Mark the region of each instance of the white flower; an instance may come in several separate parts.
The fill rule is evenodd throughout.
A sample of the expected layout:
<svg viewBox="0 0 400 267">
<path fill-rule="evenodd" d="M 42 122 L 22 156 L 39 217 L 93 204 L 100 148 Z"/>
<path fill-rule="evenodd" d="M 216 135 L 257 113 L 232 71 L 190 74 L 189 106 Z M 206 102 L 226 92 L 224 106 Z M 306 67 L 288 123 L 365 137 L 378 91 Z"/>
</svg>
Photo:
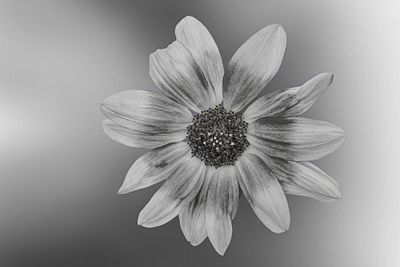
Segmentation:
<svg viewBox="0 0 400 267">
<path fill-rule="evenodd" d="M 308 161 L 316 160 L 334 151 L 344 141 L 344 132 L 334 125 L 327 122 L 298 117 L 312 106 L 319 96 L 332 83 L 333 75 L 328 73 L 320 74 L 300 86 L 272 92 L 250 104 L 277 72 L 281 64 L 286 46 L 286 34 L 281 25 L 270 25 L 257 32 L 239 48 L 230 61 L 224 77 L 224 68 L 218 48 L 209 32 L 199 21 L 192 17 L 185 17 L 177 26 L 175 31 L 177 40 L 164 49 L 158 50 L 150 55 L 150 76 L 160 91 L 135 90 L 118 93 L 108 98 L 101 107 L 108 119 L 104 120 L 104 130 L 109 137 L 127 146 L 148 148 L 152 149 L 137 160 L 130 169 L 118 193 L 124 194 L 165 181 L 139 215 L 138 224 L 148 228 L 163 225 L 179 214 L 181 228 L 187 240 L 193 245 L 199 245 L 207 236 L 219 254 L 224 254 L 231 240 L 232 230 L 231 221 L 236 214 L 240 189 L 259 219 L 273 232 L 280 233 L 289 229 L 290 216 L 285 193 L 310 197 L 324 201 L 330 201 L 340 198 L 338 184 L 328 175 Z"/>
</svg>

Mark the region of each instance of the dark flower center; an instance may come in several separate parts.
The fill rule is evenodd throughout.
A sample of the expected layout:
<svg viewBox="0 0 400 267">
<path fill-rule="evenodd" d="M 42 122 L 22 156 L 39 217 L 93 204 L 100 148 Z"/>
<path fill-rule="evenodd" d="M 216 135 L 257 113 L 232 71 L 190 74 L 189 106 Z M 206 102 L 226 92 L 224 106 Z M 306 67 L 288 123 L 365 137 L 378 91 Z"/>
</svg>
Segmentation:
<svg viewBox="0 0 400 267">
<path fill-rule="evenodd" d="M 192 155 L 203 161 L 207 165 L 218 167 L 226 165 L 234 165 L 234 163 L 243 152 L 249 144 L 246 138 L 246 132 L 248 123 L 243 120 L 241 113 L 235 113 L 231 111 L 227 111 L 221 104 L 213 108 L 201 112 L 201 113 L 194 116 L 192 124 L 187 127 L 187 137 L 188 143 L 191 148 Z"/>
</svg>

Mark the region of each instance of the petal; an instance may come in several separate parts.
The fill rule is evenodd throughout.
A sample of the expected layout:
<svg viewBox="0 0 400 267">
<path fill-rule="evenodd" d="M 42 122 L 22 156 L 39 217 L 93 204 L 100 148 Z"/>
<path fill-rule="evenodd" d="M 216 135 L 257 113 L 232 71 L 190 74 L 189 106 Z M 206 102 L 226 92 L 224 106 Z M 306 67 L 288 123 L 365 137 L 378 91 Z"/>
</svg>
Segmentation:
<svg viewBox="0 0 400 267">
<path fill-rule="evenodd" d="M 232 227 L 231 220 L 234 216 L 237 210 L 239 196 L 239 192 L 237 180 L 237 176 L 235 172 L 235 168 L 232 166 L 225 166 L 219 168 L 214 171 L 208 190 L 206 205 L 206 223 L 207 231 L 210 241 L 215 249 L 220 255 L 224 254 L 231 240 L 232 232 Z"/>
<path fill-rule="evenodd" d="M 317 100 L 320 95 L 329 87 L 333 80 L 333 74 L 329 73 L 323 73 L 316 76 L 305 83 L 301 86 L 288 89 L 275 91 L 271 93 L 261 97 L 248 107 L 243 116 L 245 120 L 249 123 L 263 117 L 288 117 L 299 116 L 308 110 Z"/>
<path fill-rule="evenodd" d="M 200 189 L 204 179 L 205 165 L 199 160 L 195 158 L 188 158 L 183 164 L 179 166 L 169 179 L 168 178 L 161 187 L 154 195 L 146 206 L 141 211 L 138 218 L 138 224 L 147 227 L 156 227 L 164 224 L 168 222 L 178 215 L 182 207 L 188 203 L 196 196 Z"/>
<path fill-rule="evenodd" d="M 132 90 L 118 93 L 110 97 L 104 101 L 101 106 L 102 111 L 110 120 L 105 120 L 103 126 L 105 132 L 113 139 L 126 145 L 136 147 L 152 148 L 169 143 L 183 140 L 186 135 L 186 127 L 192 120 L 192 116 L 189 110 L 157 92 L 140 90 Z"/>
<path fill-rule="evenodd" d="M 175 41 L 164 49 L 160 49 L 150 55 L 150 64 L 149 69 L 150 75 L 154 83 L 161 89 L 162 93 L 179 103 L 187 107 L 194 112 L 198 113 L 202 110 L 208 109 L 211 105 L 210 96 L 210 87 L 204 74 L 187 48 L 178 41 Z"/>
<path fill-rule="evenodd" d="M 105 119 L 103 122 L 103 130 L 111 139 L 127 146 L 134 147 L 153 148 L 161 146 L 169 143 L 181 141 L 185 139 L 186 135 L 185 131 L 178 131 L 175 135 L 171 134 L 160 134 L 155 136 L 153 135 L 145 135 L 144 133 L 132 130 L 115 123 L 111 120 Z"/>
<path fill-rule="evenodd" d="M 269 25 L 256 33 L 241 46 L 234 55 L 228 64 L 228 68 L 224 82 L 224 107 L 236 112 L 240 111 L 255 97 L 256 97 L 277 72 L 282 62 L 286 45 L 286 33 L 281 25 Z"/>
<path fill-rule="evenodd" d="M 222 102 L 222 83 L 224 72 L 223 64 L 219 50 L 212 36 L 203 24 L 193 17 L 187 16 L 178 23 L 175 30 L 175 34 L 178 41 L 184 45 L 190 52 L 196 62 L 203 72 L 209 83 L 210 95 L 212 97 L 212 106 L 217 105 Z"/>
<path fill-rule="evenodd" d="M 314 165 L 308 162 L 297 162 L 289 161 L 277 158 L 272 158 L 251 146 L 248 150 L 263 159 L 264 163 L 268 166 L 275 175 L 282 187 L 284 193 L 309 197 L 322 201 L 331 202 L 341 197 L 338 183 L 332 178 L 330 176 Z"/>
<path fill-rule="evenodd" d="M 268 155 L 294 161 L 309 161 L 321 158 L 337 149 L 344 140 L 345 136 L 344 131 L 332 124 L 327 122 L 297 117 L 290 118 L 262 118 L 248 125 L 247 135 L 248 141 L 257 148 Z"/>
<path fill-rule="evenodd" d="M 327 174 L 311 163 L 305 162 L 295 162 L 278 159 L 274 159 L 274 165 L 270 167 L 275 173 L 285 193 L 313 198 L 322 201 L 331 202 L 341 198 L 341 196 L 338 183 Z"/>
<path fill-rule="evenodd" d="M 204 182 L 200 191 L 192 201 L 191 201 L 184 207 L 179 215 L 181 229 L 184 234 L 185 238 L 194 246 L 196 246 L 203 242 L 207 235 L 206 227 L 205 222 L 205 206 L 208 188 L 211 180 L 211 176 L 210 167 L 206 167 L 207 169 Z"/>
<path fill-rule="evenodd" d="M 206 239 L 207 235 L 205 224 L 204 209 L 204 200 L 200 200 L 200 192 L 188 205 L 184 207 L 179 215 L 180 223 L 181 228 L 187 241 L 191 243 L 194 247 L 200 244 Z"/>
<path fill-rule="evenodd" d="M 154 149 L 141 156 L 130 168 L 122 185 L 118 192 L 120 194 L 124 194 L 153 185 L 170 177 L 176 170 L 190 155 L 190 149 L 186 142 L 178 142 Z"/>
<path fill-rule="evenodd" d="M 290 223 L 290 215 L 287 201 L 284 193 L 279 183 L 269 168 L 260 157 L 247 151 L 244 155 L 239 158 L 236 166 L 240 174 L 239 181 L 240 186 L 246 198 L 256 214 L 266 227 L 268 227 L 272 232 L 280 233 L 288 230 Z"/>
</svg>

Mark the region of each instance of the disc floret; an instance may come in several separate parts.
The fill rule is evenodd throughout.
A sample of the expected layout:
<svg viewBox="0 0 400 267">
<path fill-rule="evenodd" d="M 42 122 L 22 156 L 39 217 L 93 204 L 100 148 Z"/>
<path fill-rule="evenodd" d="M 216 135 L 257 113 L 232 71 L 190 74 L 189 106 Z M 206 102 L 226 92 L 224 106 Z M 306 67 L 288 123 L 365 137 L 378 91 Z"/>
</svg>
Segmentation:
<svg viewBox="0 0 400 267">
<path fill-rule="evenodd" d="M 220 104 L 214 108 L 210 108 L 194 116 L 192 124 L 187 127 L 187 141 L 191 149 L 192 156 L 196 157 L 203 161 L 207 165 L 218 167 L 228 165 L 234 165 L 234 163 L 247 147 L 249 143 L 246 138 L 246 134 L 248 123 L 243 120 L 241 113 L 236 113 L 232 111 L 228 111 Z"/>
</svg>

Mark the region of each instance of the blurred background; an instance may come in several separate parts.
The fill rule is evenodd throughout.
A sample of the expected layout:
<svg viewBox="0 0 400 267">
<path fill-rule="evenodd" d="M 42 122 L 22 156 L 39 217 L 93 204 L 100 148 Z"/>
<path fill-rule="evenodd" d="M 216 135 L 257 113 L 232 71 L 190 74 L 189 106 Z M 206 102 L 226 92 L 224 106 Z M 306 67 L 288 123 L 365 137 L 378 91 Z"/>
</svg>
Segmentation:
<svg viewBox="0 0 400 267">
<path fill-rule="evenodd" d="M 400 140 L 400 86 L 400 5 L 398 1 L 315 1 L 307 0 L 201 1 L 26 1 L 0 0 L 0 267 L 71 266 L 294 266 L 298 267 L 371 266 L 399 266 L 400 231 L 399 156 Z M 195 16 L 207 26 L 219 46 L 225 65 L 240 45 L 259 29 L 271 23 L 282 23 L 288 35 L 288 44 L 282 67 L 265 92 L 299 85 L 321 72 L 334 72 L 336 81 L 306 116 L 335 123 L 347 132 L 347 140 L 338 151 L 315 163 L 339 182 L 343 197 L 340 201 L 328 204 L 300 197 L 288 196 L 292 219 L 290 231 L 277 235 L 266 229 L 253 213 L 245 199 L 241 199 L 238 214 L 233 222 L 234 230 L 232 241 L 224 257 L 217 255 L 208 241 L 197 247 L 192 247 L 184 238 L 177 219 L 161 227 L 150 229 L 142 228 L 136 224 L 138 214 L 159 186 L 155 186 L 126 195 L 116 194 L 129 167 L 145 150 L 125 147 L 109 139 L 102 131 L 99 104 L 110 95 L 123 90 L 155 88 L 148 75 L 148 55 L 157 49 L 165 47 L 174 40 L 174 26 L 186 15 Z"/>
</svg>

